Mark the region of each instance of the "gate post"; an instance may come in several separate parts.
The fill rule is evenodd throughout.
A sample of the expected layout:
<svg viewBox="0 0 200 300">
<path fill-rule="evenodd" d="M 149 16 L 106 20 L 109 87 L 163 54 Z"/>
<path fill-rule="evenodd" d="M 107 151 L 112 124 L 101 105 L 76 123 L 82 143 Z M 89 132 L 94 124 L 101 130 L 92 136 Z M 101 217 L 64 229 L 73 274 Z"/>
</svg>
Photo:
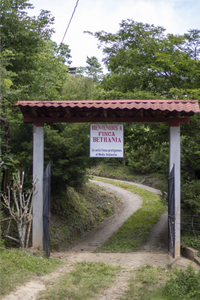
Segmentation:
<svg viewBox="0 0 200 300">
<path fill-rule="evenodd" d="M 32 236 L 32 243 L 33 247 L 39 247 L 43 250 L 43 180 L 44 158 L 44 124 L 42 123 L 35 123 L 33 126 L 33 181 L 37 181 L 36 187 L 36 191 L 37 193 L 34 198 L 33 205 L 33 215 Z"/>
<path fill-rule="evenodd" d="M 180 189 L 181 182 L 180 178 L 181 174 L 180 163 L 180 123 L 174 123 L 176 124 L 171 123 L 170 126 L 170 139 L 169 160 L 169 172 L 170 172 L 174 163 L 175 167 L 174 187 L 175 191 L 175 258 L 179 257 L 180 255 L 180 223 L 181 203 L 181 199 L 180 195 L 181 187 Z"/>
</svg>

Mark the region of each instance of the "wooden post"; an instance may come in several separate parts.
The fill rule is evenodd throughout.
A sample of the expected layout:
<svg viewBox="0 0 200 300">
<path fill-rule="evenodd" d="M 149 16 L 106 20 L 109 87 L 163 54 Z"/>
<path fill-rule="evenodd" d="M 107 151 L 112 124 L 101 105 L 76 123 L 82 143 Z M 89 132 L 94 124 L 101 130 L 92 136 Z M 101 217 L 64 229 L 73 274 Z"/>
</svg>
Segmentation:
<svg viewBox="0 0 200 300">
<path fill-rule="evenodd" d="M 44 124 L 42 123 L 37 123 L 33 125 L 33 180 L 37 182 L 36 187 L 36 191 L 37 193 L 34 198 L 33 205 L 33 225 L 32 227 L 33 247 L 40 247 L 40 249 L 43 249 L 43 180 L 44 158 Z"/>
<path fill-rule="evenodd" d="M 181 179 L 180 158 L 180 123 L 170 124 L 170 141 L 169 162 L 169 172 L 170 172 L 173 166 L 174 163 L 175 165 L 175 186 L 174 184 L 175 192 L 175 258 L 179 257 L 180 255 L 180 223 L 181 203 L 181 199 L 180 195 L 181 187 L 180 189 L 181 182 L 180 177 Z"/>
</svg>

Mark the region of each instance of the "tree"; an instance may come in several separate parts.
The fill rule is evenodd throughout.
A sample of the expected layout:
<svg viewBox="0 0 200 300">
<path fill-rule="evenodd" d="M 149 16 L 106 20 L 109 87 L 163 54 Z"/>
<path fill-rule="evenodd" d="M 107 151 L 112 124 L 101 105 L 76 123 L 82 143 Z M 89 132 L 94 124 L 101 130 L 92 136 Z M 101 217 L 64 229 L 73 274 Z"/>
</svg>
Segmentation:
<svg viewBox="0 0 200 300">
<path fill-rule="evenodd" d="M 9 121 L 12 117 L 12 110 L 9 106 L 9 102 L 6 96 L 15 96 L 18 91 L 12 91 L 11 88 L 13 84 L 13 78 L 17 74 L 13 72 L 6 69 L 11 65 L 10 60 L 13 60 L 14 58 L 12 51 L 6 50 L 0 53 L 0 93 L 1 91 L 0 98 L 1 105 L 0 112 L 1 112 L 0 117 L 0 121 L 2 126 L 0 128 L 0 161 L 3 161 L 1 170 L 0 168 L 1 185 L 0 190 L 5 191 L 8 183 L 9 171 L 9 167 L 11 168 L 17 161 L 11 153 L 10 144 L 10 123 Z"/>
<path fill-rule="evenodd" d="M 156 94 L 164 95 L 166 99 L 173 97 L 173 89 L 184 89 L 187 95 L 187 89 L 195 89 L 199 88 L 200 63 L 198 59 L 199 52 L 200 30 L 190 30 L 189 33 L 181 36 L 169 34 L 165 34 L 165 29 L 161 27 L 156 27 L 153 25 L 138 23 L 129 19 L 121 22 L 119 31 L 115 34 L 103 32 L 97 32 L 93 34 L 99 41 L 105 56 L 104 60 L 110 72 L 108 76 L 104 78 L 101 85 L 104 89 L 120 91 L 124 93 L 132 91 L 147 91 Z"/>
<path fill-rule="evenodd" d="M 67 78 L 64 85 L 63 86 L 61 94 L 62 94 L 62 99 L 69 100 L 90 100 L 95 99 L 96 96 L 99 95 L 100 90 L 98 88 L 96 84 L 92 78 L 86 77 L 85 76 L 68 74 Z"/>
<path fill-rule="evenodd" d="M 11 51 L 15 59 L 11 58 L 9 64 L 6 68 L 7 71 L 13 72 L 17 75 L 13 78 L 12 90 L 19 90 L 17 97 L 9 97 L 10 104 L 15 103 L 17 99 L 39 99 L 42 95 L 44 99 L 52 99 L 58 97 L 58 93 L 62 85 L 66 79 L 66 75 L 68 68 L 65 64 L 65 62 L 70 63 L 69 59 L 71 58 L 69 46 L 62 43 L 59 47 L 49 39 L 54 31 L 51 27 L 54 21 L 54 18 L 49 11 L 42 10 L 37 18 L 28 16 L 27 10 L 32 8 L 33 6 L 24 0 L 15 1 L 15 0 L 7 1 L 3 0 L 2 3 L 1 25 L 2 23 L 1 34 L 1 52 L 7 51 Z"/>
<path fill-rule="evenodd" d="M 59 213 L 63 211 L 63 206 L 66 204 L 60 199 L 64 197 L 58 196 L 66 192 L 67 186 L 76 187 L 82 186 L 86 179 L 86 169 L 90 166 L 91 162 L 89 156 L 89 125 L 86 123 L 82 124 L 76 123 L 68 124 L 62 123 L 60 124 L 45 125 L 45 164 L 47 164 L 50 160 L 52 168 L 52 210 Z"/>
<path fill-rule="evenodd" d="M 28 144 L 31 140 L 28 126 L 24 126 L 22 132 L 23 123 L 21 113 L 10 105 L 18 100 L 25 99 L 35 100 L 39 99 L 43 100 L 47 100 L 59 99 L 61 90 L 63 85 L 66 81 L 68 66 L 64 63 L 69 62 L 70 57 L 70 50 L 68 46 L 63 44 L 59 47 L 49 39 L 53 31 L 52 26 L 54 20 L 49 11 L 42 11 L 38 17 L 30 17 L 26 11 L 34 7 L 25 0 L 13 0 L 9 1 L 3 0 L 1 3 L 1 36 L 0 53 L 1 63 L 0 67 L 1 77 L 1 125 L 2 123 L 1 132 L 1 143 L 2 151 L 1 155 L 4 162 L 2 169 L 3 175 L 3 191 L 5 191 L 9 177 L 9 171 L 20 168 L 24 169 L 30 163 L 29 158 L 27 163 L 27 157 L 31 156 L 27 154 Z M 12 138 L 15 131 L 15 136 L 21 137 L 18 140 L 14 138 L 10 144 L 11 134 Z M 26 140 L 19 145 L 19 140 L 23 141 L 23 133 Z M 28 140 L 26 133 L 29 133 Z M 29 172 L 32 170 L 29 165 Z"/>
<path fill-rule="evenodd" d="M 102 73 L 102 68 L 100 63 L 99 63 L 97 58 L 95 56 L 89 57 L 87 55 L 87 59 L 86 64 L 87 62 L 88 66 L 86 66 L 86 75 L 90 78 L 92 78 L 94 82 L 100 81 L 98 80 L 100 79 L 103 72 Z"/>
</svg>

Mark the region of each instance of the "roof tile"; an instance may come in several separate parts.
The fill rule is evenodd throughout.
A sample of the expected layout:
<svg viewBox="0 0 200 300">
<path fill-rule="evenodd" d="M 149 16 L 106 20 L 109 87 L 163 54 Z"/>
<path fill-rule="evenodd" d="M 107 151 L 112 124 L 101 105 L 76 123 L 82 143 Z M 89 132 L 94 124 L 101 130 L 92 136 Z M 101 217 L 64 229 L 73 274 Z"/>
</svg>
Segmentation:
<svg viewBox="0 0 200 300">
<path fill-rule="evenodd" d="M 86 108 L 121 109 L 129 109 L 127 110 L 135 109 L 154 110 L 167 111 L 188 112 L 192 112 L 196 113 L 200 112 L 199 106 L 198 104 L 198 100 L 98 100 L 90 101 L 92 100 L 82 101 L 32 101 L 18 101 L 15 106 L 24 107 L 45 107 L 49 108 L 52 107 L 56 108 L 60 107 L 65 108 L 67 107 L 72 108 L 76 107 L 79 108 Z"/>
</svg>

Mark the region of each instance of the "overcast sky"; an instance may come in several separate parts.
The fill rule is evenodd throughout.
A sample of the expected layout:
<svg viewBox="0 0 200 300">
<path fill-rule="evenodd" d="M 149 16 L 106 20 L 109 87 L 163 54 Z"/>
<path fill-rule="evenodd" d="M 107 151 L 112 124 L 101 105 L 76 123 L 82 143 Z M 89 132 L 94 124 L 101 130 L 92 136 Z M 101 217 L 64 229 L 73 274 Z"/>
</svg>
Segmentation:
<svg viewBox="0 0 200 300">
<path fill-rule="evenodd" d="M 93 37 L 83 33 L 85 31 L 89 31 L 94 32 L 103 30 L 109 32 L 116 33 L 119 28 L 119 24 L 121 21 L 129 18 L 135 21 L 152 24 L 166 28 L 167 32 L 177 34 L 181 34 L 185 33 L 190 29 L 200 29 L 200 0 L 79 0 L 79 2 L 70 26 L 63 43 L 70 45 L 72 60 L 71 66 L 77 66 L 75 67 L 85 66 L 87 57 L 96 56 L 101 63 L 102 55 L 102 51 L 97 48 L 97 40 Z M 55 18 L 55 22 L 54 26 L 55 32 L 51 39 L 59 44 L 61 42 L 77 1 L 78 0 L 30 0 L 30 3 L 34 5 L 35 9 L 28 12 L 31 15 L 38 15 L 41 9 L 49 10 Z"/>
</svg>

